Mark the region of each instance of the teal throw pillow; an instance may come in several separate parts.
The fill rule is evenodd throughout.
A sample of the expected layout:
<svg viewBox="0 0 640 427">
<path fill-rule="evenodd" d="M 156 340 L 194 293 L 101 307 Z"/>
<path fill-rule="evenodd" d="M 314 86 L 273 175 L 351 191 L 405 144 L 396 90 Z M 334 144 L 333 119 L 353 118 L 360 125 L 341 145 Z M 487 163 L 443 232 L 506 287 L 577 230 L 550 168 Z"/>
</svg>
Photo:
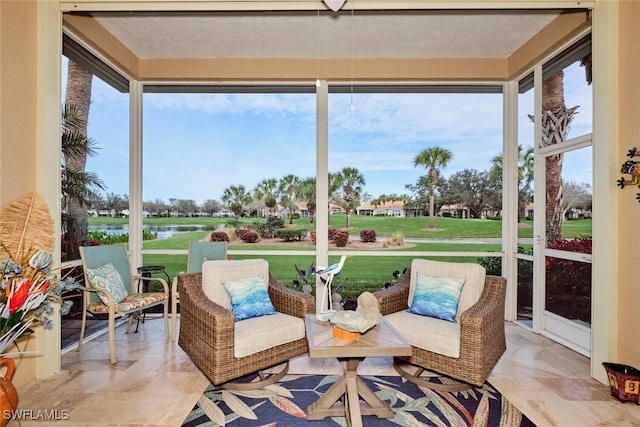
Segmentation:
<svg viewBox="0 0 640 427">
<path fill-rule="evenodd" d="M 105 290 L 111 293 L 116 304 L 121 302 L 129 293 L 125 287 L 121 276 L 113 264 L 110 261 L 105 264 L 96 268 L 87 270 L 87 276 L 90 286 L 99 290 Z M 99 297 L 104 304 L 108 304 L 108 298 L 102 293 L 98 293 Z"/>
<path fill-rule="evenodd" d="M 257 276 L 231 281 L 220 280 L 229 294 L 235 321 L 266 315 L 276 314 L 276 311 L 271 302 L 268 294 L 267 285 L 261 276 Z"/>
<path fill-rule="evenodd" d="M 412 303 L 408 311 L 412 313 L 432 317 L 449 321 L 456 322 L 455 318 L 461 293 L 465 280 L 464 278 L 450 278 L 429 276 L 418 272 L 417 275 L 416 287 Z"/>
</svg>

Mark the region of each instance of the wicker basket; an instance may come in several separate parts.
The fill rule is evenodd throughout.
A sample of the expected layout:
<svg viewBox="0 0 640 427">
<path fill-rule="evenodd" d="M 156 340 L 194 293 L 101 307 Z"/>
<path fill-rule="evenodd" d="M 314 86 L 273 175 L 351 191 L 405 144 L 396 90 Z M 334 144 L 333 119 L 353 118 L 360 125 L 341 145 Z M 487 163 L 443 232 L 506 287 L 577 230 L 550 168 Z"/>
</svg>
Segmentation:
<svg viewBox="0 0 640 427">
<path fill-rule="evenodd" d="M 640 387 L 640 371 L 632 366 L 613 363 L 603 362 L 603 364 L 608 376 L 610 386 L 611 394 L 622 402 L 629 401 L 639 403 Z"/>
</svg>

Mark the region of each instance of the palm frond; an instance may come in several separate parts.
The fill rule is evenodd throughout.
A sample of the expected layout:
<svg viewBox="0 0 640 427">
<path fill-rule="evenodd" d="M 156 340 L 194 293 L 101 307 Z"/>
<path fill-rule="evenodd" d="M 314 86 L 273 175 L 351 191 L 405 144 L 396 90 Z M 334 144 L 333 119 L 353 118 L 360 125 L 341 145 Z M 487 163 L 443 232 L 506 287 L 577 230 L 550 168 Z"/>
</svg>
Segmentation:
<svg viewBox="0 0 640 427">
<path fill-rule="evenodd" d="M 48 206 L 42 197 L 36 193 L 28 193 L 6 205 L 0 212 L 0 241 L 5 249 L 16 259 L 25 259 L 29 253 L 39 250 L 52 251 L 54 243 L 53 223 Z"/>
</svg>

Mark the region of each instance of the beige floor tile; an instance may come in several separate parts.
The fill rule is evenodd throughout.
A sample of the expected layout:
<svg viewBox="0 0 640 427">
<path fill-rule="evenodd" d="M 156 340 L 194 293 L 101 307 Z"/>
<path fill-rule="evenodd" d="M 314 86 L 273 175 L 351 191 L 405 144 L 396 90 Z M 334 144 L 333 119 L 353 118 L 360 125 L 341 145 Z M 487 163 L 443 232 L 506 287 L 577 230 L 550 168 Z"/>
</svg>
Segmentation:
<svg viewBox="0 0 640 427">
<path fill-rule="evenodd" d="M 126 334 L 124 325 L 117 328 L 116 341 L 119 362 L 113 367 L 109 362 L 108 338 L 105 334 L 85 343 L 81 352 L 67 351 L 62 355 L 62 371 L 51 378 L 35 381 L 19 390 L 20 398 L 19 409 L 36 411 L 43 410 L 68 411 L 69 419 L 63 421 L 22 420 L 21 427 L 68 426 L 179 426 L 199 398 L 209 382 L 175 342 L 165 340 L 161 318 L 147 319 L 137 333 Z M 488 379 L 492 384 L 540 427 L 591 426 L 640 426 L 640 405 L 620 402 L 611 395 L 608 387 L 590 378 L 588 358 L 511 323 L 505 323 L 508 349 Z M 311 359 L 306 354 L 290 361 L 290 374 L 338 374 L 343 370 L 335 359 Z M 367 358 L 359 368 L 359 374 L 396 375 L 391 358 Z"/>
</svg>

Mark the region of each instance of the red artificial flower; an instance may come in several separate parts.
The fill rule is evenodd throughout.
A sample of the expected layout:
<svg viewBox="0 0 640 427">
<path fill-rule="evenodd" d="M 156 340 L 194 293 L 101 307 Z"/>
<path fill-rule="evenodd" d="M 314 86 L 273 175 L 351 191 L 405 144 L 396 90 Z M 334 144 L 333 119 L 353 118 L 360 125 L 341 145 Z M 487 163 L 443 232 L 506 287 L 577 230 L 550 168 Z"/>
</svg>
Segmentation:
<svg viewBox="0 0 640 427">
<path fill-rule="evenodd" d="M 18 288 L 13 290 L 9 303 L 9 311 L 10 315 L 14 314 L 22 305 L 25 301 L 29 295 L 29 292 L 32 282 L 31 280 L 25 280 L 20 284 Z"/>
</svg>

